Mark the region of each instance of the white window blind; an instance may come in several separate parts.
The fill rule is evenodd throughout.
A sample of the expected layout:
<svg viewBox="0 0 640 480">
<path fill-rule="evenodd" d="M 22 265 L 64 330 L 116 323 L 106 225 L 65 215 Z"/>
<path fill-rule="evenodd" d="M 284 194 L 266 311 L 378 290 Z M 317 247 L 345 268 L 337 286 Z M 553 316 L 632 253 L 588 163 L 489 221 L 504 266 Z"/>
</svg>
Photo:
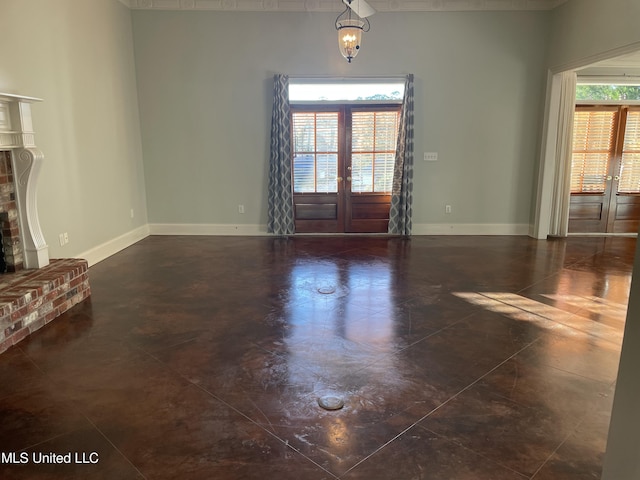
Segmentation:
<svg viewBox="0 0 640 480">
<path fill-rule="evenodd" d="M 603 193 L 606 188 L 606 179 L 610 160 L 614 146 L 614 139 L 617 109 L 603 110 L 578 109 L 575 113 L 574 124 L 572 166 L 571 183 L 571 193 Z"/>
<path fill-rule="evenodd" d="M 640 110 L 628 110 L 626 118 L 626 124 L 625 131 L 619 176 L 618 193 L 640 193 Z"/>
<path fill-rule="evenodd" d="M 294 193 L 308 193 L 315 192 L 332 193 L 337 192 L 338 162 L 338 124 L 339 116 L 338 112 L 296 112 L 292 114 L 293 124 L 293 159 Z"/>
<path fill-rule="evenodd" d="M 357 193 L 371 192 L 380 193 L 390 193 L 392 184 L 395 160 L 395 152 L 398 128 L 398 119 L 399 115 L 397 111 L 355 111 L 352 115 L 352 169 L 351 173 L 352 177 L 351 190 Z"/>
</svg>

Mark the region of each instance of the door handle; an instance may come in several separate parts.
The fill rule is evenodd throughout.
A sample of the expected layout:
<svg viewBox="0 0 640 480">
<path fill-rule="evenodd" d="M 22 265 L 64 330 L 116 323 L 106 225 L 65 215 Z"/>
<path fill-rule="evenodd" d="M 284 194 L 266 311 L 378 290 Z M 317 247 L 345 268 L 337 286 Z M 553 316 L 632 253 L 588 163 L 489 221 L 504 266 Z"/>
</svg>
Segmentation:
<svg viewBox="0 0 640 480">
<path fill-rule="evenodd" d="M 614 179 L 615 181 L 619 181 L 620 177 L 619 176 L 615 176 Z"/>
<path fill-rule="evenodd" d="M 343 178 L 341 177 L 337 177 L 337 181 L 340 182 L 344 181 L 343 180 Z"/>
<path fill-rule="evenodd" d="M 611 181 L 612 180 L 612 176 L 607 176 L 606 179 L 607 181 Z"/>
<path fill-rule="evenodd" d="M 347 168 L 350 172 L 352 170 L 352 166 L 348 166 Z"/>
<path fill-rule="evenodd" d="M 352 181 L 352 177 L 350 176 L 348 176 L 347 179 L 347 181 Z"/>
</svg>

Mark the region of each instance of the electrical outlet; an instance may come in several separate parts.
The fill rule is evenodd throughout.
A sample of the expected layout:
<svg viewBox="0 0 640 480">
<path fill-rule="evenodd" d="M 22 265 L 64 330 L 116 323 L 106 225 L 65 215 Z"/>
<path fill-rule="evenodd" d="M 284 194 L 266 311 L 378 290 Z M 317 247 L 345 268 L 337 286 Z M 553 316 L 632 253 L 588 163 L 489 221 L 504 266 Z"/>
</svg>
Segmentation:
<svg viewBox="0 0 640 480">
<path fill-rule="evenodd" d="M 452 213 L 452 209 L 451 205 L 445 205 L 445 214 L 450 214 Z"/>
<path fill-rule="evenodd" d="M 240 214 L 244 214 L 245 213 L 245 209 L 244 205 L 240 205 L 242 204 L 238 205 L 238 211 Z"/>
<path fill-rule="evenodd" d="M 438 159 L 438 153 L 436 152 L 424 152 L 424 161 L 437 161 Z"/>
<path fill-rule="evenodd" d="M 60 246 L 64 246 L 65 244 L 65 240 L 64 233 L 60 233 L 59 236 L 59 240 Z"/>
<path fill-rule="evenodd" d="M 64 232 L 64 243 L 65 245 L 69 243 L 69 237 L 67 232 Z"/>
</svg>

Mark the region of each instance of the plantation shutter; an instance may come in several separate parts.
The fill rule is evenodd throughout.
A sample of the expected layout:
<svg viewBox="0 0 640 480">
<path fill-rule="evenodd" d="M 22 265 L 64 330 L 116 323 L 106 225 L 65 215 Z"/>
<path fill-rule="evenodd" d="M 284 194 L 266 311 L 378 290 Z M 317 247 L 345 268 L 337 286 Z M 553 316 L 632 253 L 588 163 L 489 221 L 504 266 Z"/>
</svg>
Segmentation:
<svg viewBox="0 0 640 480">
<path fill-rule="evenodd" d="M 618 107 L 607 108 L 577 107 L 574 118 L 574 132 L 571 177 L 571 193 L 604 193 L 606 188 L 606 182 L 610 160 L 615 146 L 615 133 Z"/>
</svg>

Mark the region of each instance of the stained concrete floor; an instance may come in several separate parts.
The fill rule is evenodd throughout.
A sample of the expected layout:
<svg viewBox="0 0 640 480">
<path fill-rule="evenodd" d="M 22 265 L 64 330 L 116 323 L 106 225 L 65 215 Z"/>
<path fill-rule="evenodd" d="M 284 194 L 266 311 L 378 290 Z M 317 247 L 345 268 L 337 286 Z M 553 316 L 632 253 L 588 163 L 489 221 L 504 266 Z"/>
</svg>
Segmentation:
<svg viewBox="0 0 640 480">
<path fill-rule="evenodd" d="M 298 237 L 290 239 L 259 237 L 150 237 L 90 268 L 92 297 L 0 356 L 0 479 L 300 479 L 575 480 L 599 478 L 613 397 L 636 239 L 573 238 L 542 242 L 524 237 L 414 237 L 410 240 L 376 237 Z M 334 412 L 319 408 L 317 398 L 328 393 L 344 398 L 345 407 Z M 62 464 L 41 463 L 55 453 Z"/>
</svg>

